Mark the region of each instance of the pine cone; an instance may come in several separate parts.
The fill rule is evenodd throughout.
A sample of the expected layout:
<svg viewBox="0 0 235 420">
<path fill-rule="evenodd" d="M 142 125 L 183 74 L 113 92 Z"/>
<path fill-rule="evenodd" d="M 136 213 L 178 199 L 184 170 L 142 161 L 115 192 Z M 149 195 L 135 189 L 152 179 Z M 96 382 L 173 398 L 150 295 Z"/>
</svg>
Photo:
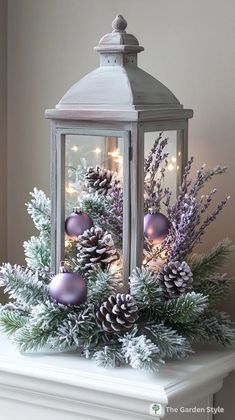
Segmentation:
<svg viewBox="0 0 235 420">
<path fill-rule="evenodd" d="M 163 267 L 158 275 L 158 279 L 161 286 L 164 294 L 166 298 L 177 298 L 186 293 L 192 289 L 192 274 L 191 270 L 189 266 L 185 261 L 181 263 L 177 261 L 171 261 Z"/>
<path fill-rule="evenodd" d="M 119 258 L 118 252 L 114 246 L 112 236 L 98 227 L 93 227 L 85 231 L 82 235 L 78 236 L 78 245 L 77 247 L 78 251 L 78 255 L 77 255 L 79 263 L 85 266 L 86 269 L 92 269 L 96 264 L 100 264 L 102 269 L 106 268 L 108 265 Z"/>
<path fill-rule="evenodd" d="M 109 332 L 118 333 L 122 333 L 131 328 L 136 321 L 138 317 L 137 313 L 138 309 L 135 302 L 133 298 L 130 294 L 122 294 L 118 293 L 117 295 L 113 295 L 109 296 L 108 300 L 102 303 L 99 309 L 96 313 L 97 322 L 99 326 L 103 328 L 104 331 Z"/>
<path fill-rule="evenodd" d="M 113 173 L 109 170 L 96 166 L 95 168 L 91 167 L 88 168 L 86 175 L 86 184 L 89 189 L 91 192 L 95 192 L 100 195 L 107 195 L 107 194 L 112 187 L 112 183 Z"/>
</svg>

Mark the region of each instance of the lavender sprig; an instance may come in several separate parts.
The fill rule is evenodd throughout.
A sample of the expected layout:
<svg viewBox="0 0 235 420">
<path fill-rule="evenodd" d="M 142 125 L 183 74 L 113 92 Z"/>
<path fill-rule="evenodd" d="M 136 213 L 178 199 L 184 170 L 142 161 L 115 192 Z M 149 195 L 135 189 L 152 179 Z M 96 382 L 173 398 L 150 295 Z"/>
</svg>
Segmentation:
<svg viewBox="0 0 235 420">
<path fill-rule="evenodd" d="M 165 188 L 164 185 L 166 168 L 168 164 L 167 160 L 169 153 L 165 152 L 164 150 L 168 142 L 168 138 L 162 139 L 162 133 L 160 133 L 159 137 L 156 139 L 148 157 L 145 159 L 144 168 L 145 182 L 144 180 L 145 202 L 145 211 L 147 211 L 151 208 L 155 211 L 159 211 L 164 198 L 168 204 L 169 203 L 171 194 L 169 188 Z"/>
<path fill-rule="evenodd" d="M 215 187 L 207 196 L 206 194 L 206 200 L 205 202 L 201 208 L 201 214 L 205 213 L 209 207 L 212 202 L 213 197 L 217 191 Z M 201 199 L 201 203 L 203 203 L 204 196 L 202 196 Z"/>
<path fill-rule="evenodd" d="M 206 229 L 217 217 L 223 209 L 227 203 L 230 198 L 230 196 L 227 196 L 225 199 L 221 200 L 221 201 L 217 206 L 215 210 L 210 214 L 202 224 L 200 228 L 197 232 L 195 236 L 195 242 L 199 242 L 204 234 Z"/>
<path fill-rule="evenodd" d="M 169 206 L 167 207 L 168 213 L 170 220 L 175 220 L 179 219 L 181 212 L 179 211 L 184 204 L 183 203 L 185 199 L 185 197 L 188 195 L 188 191 L 192 181 L 189 177 L 192 166 L 194 159 L 192 156 L 186 165 L 183 176 L 182 184 L 180 188 L 180 193 L 175 204 L 173 206 Z"/>
<path fill-rule="evenodd" d="M 158 137 L 155 141 L 153 145 L 147 158 L 146 157 L 144 163 L 144 167 L 145 175 L 149 172 L 147 171 L 149 171 L 154 159 L 155 153 L 157 153 L 159 149 L 159 144 L 162 139 L 162 135 L 163 133 L 161 132 Z"/>
<path fill-rule="evenodd" d="M 217 166 L 213 169 L 206 171 L 204 171 L 204 169 L 206 165 L 204 164 L 197 172 L 197 176 L 195 181 L 192 186 L 190 193 L 194 195 L 196 195 L 199 190 L 204 186 L 206 182 L 212 179 L 215 175 L 219 175 L 225 173 L 225 171 L 228 169 L 224 166 L 217 165 L 219 166 Z"/>
<path fill-rule="evenodd" d="M 171 228 L 168 236 L 164 242 L 163 246 L 166 247 L 171 243 L 170 251 L 168 257 L 171 260 L 184 260 L 191 253 L 195 245 L 200 242 L 208 226 L 215 220 L 226 204 L 229 198 L 229 197 L 226 198 L 219 203 L 210 215 L 208 215 L 204 221 L 202 219 L 203 215 L 207 212 L 211 205 L 217 189 L 213 189 L 208 195 L 198 198 L 198 194 L 201 188 L 205 186 L 206 182 L 212 179 L 216 175 L 222 174 L 226 171 L 225 167 L 218 166 L 211 170 L 205 171 L 205 164 L 197 171 L 197 175 L 194 181 L 188 178 L 190 173 L 193 161 L 192 157 L 186 167 L 181 188 L 180 193 L 176 202 L 173 206 L 168 205 L 168 215 L 171 222 Z"/>
</svg>

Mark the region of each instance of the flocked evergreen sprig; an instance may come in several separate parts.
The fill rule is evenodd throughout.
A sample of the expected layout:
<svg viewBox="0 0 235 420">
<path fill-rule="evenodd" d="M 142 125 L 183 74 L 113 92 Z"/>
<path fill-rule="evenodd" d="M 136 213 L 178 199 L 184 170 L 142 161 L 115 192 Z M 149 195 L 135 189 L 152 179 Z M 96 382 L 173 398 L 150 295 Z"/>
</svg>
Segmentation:
<svg viewBox="0 0 235 420">
<path fill-rule="evenodd" d="M 34 270 L 50 270 L 50 249 L 51 243 L 50 239 L 51 229 L 51 205 L 50 201 L 46 196 L 44 192 L 35 188 L 31 194 L 32 198 L 30 202 L 26 204 L 27 210 L 33 221 L 35 227 L 39 232 L 39 237 L 32 236 L 29 241 L 25 241 L 23 245 L 24 247 L 26 263 L 27 263 L 28 267 Z"/>
<path fill-rule="evenodd" d="M 23 353 L 50 348 L 56 351 L 77 350 L 78 355 L 94 359 L 99 366 L 112 367 L 127 364 L 134 368 L 155 371 L 169 358 L 183 359 L 192 353 L 194 344 L 214 341 L 224 346 L 233 345 L 235 336 L 234 326 L 228 315 L 216 309 L 216 304 L 226 297 L 232 285 L 233 279 L 223 273 L 222 269 L 233 251 L 230 241 L 224 240 L 206 254 L 194 255 L 194 247 L 202 238 L 209 224 L 213 222 L 227 202 L 228 197 L 209 213 L 216 190 L 212 190 L 208 195 L 200 196 L 200 192 L 208 180 L 226 171 L 222 166 L 209 171 L 203 167 L 198 171 L 195 181 L 190 178 L 193 159 L 187 165 L 179 195 L 175 203 L 171 203 L 171 191 L 165 187 L 165 175 L 168 163 L 168 154 L 165 150 L 167 141 L 161 133 L 145 161 L 145 210 L 152 209 L 156 212 L 165 210 L 171 224 L 170 231 L 161 244 L 157 246 L 146 238 L 144 254 L 144 266 L 135 268 L 130 277 L 128 293 L 122 289 L 121 252 L 123 213 L 123 196 L 121 182 L 117 181 L 116 174 L 99 167 L 94 170 L 86 167 L 78 169 L 80 186 L 84 182 L 85 188 L 80 198 L 79 204 L 92 220 L 95 228 L 85 237 L 69 240 L 66 249 L 66 258 L 68 267 L 84 276 L 87 288 L 87 300 L 79 305 L 64 305 L 53 300 L 49 293 L 49 286 L 53 276 L 50 272 L 50 201 L 43 192 L 35 188 L 27 208 L 39 233 L 24 244 L 27 268 L 5 264 L 0 269 L 0 284 L 8 295 L 11 302 L 0 307 L 0 326 Z"/>
</svg>

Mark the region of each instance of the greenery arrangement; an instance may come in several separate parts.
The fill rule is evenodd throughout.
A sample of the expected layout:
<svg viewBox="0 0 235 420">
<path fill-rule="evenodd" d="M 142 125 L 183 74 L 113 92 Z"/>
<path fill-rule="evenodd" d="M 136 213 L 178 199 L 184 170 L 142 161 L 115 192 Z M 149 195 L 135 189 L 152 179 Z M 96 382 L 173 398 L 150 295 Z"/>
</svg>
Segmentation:
<svg viewBox="0 0 235 420">
<path fill-rule="evenodd" d="M 0 284 L 9 295 L 10 303 L 0 307 L 0 326 L 23 353 L 50 347 L 57 351 L 77 350 L 79 355 L 94 359 L 99 366 L 110 367 L 127 364 L 134 368 L 156 371 L 163 362 L 170 358 L 184 358 L 192 352 L 194 344 L 215 341 L 224 346 L 234 345 L 235 332 L 228 314 L 217 311 L 216 306 L 229 292 L 233 279 L 222 273 L 222 269 L 230 256 L 233 248 L 229 240 L 224 240 L 204 255 L 194 255 L 194 248 L 201 240 L 209 224 L 214 221 L 227 202 L 228 197 L 217 205 L 212 212 L 208 212 L 215 194 L 215 188 L 207 195 L 200 196 L 201 188 L 216 175 L 224 173 L 226 169 L 219 166 L 212 170 L 207 170 L 203 166 L 198 172 L 195 180 L 189 178 L 193 159 L 186 166 L 179 194 L 175 203 L 171 203 L 171 191 L 164 187 L 165 172 L 168 164 L 165 148 L 167 141 L 160 134 L 145 162 L 145 213 L 157 215 L 162 210 L 169 223 L 169 228 L 161 241 L 156 244 L 151 238 L 145 237 L 143 266 L 135 269 L 129 278 L 129 293 L 123 292 L 121 271 L 122 203 L 122 185 L 116 174 L 103 168 L 86 168 L 82 175 L 84 179 L 84 191 L 80 198 L 79 205 L 94 225 L 77 237 L 67 241 L 66 254 L 66 264 L 73 273 L 77 273 L 85 280 L 87 291 L 86 300 L 78 305 L 60 303 L 51 297 L 50 286 L 55 274 L 50 272 L 50 247 L 51 214 L 50 201 L 41 190 L 34 189 L 31 200 L 26 206 L 40 235 L 24 243 L 27 268 L 5 264 L 0 268 Z"/>
</svg>

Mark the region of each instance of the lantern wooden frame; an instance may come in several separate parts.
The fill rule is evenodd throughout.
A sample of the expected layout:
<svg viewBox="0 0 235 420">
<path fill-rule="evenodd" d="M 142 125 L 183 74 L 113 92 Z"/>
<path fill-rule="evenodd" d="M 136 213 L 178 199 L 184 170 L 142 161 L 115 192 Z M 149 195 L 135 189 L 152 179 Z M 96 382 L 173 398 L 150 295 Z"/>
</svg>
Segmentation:
<svg viewBox="0 0 235 420">
<path fill-rule="evenodd" d="M 52 270 L 57 271 L 63 256 L 64 226 L 64 172 L 65 136 L 69 134 L 96 135 L 122 137 L 124 142 L 124 175 L 123 179 L 124 197 L 123 253 L 124 259 L 123 268 L 125 289 L 127 289 L 129 273 L 142 263 L 143 247 L 144 183 L 144 132 L 177 130 L 177 149 L 181 151 L 177 183 L 180 184 L 184 167 L 188 157 L 188 120 L 193 114 L 192 110 L 184 108 L 170 91 L 158 81 L 137 67 L 137 54 L 143 50 L 134 36 L 126 33 L 126 22 L 122 16 L 118 15 L 113 23 L 113 32 L 104 36 L 96 49 L 100 54 L 101 66 L 72 87 L 55 108 L 46 112 L 46 117 L 52 119 L 52 144 L 51 187 L 52 209 Z M 97 88 L 94 94 L 94 87 Z"/>
</svg>

